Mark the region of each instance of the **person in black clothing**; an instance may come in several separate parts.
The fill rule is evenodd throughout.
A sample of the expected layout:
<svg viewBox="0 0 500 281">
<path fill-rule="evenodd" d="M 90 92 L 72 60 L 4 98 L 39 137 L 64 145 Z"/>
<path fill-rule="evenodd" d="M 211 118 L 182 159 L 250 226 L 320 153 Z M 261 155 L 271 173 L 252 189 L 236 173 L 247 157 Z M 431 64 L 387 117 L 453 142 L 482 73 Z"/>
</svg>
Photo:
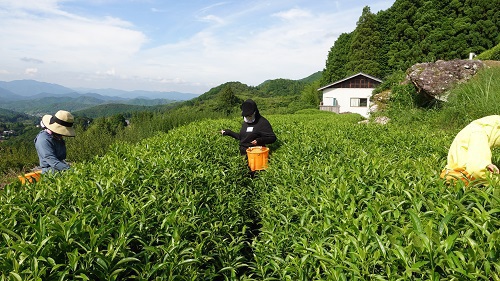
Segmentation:
<svg viewBox="0 0 500 281">
<path fill-rule="evenodd" d="M 239 148 L 241 155 L 246 155 L 247 148 L 254 146 L 264 146 L 273 143 L 277 140 L 276 136 L 269 121 L 260 115 L 257 105 L 252 99 L 247 99 L 241 106 L 242 114 L 244 121 L 239 133 L 234 132 L 228 129 L 221 130 L 222 135 L 226 136 L 230 136 L 238 140 L 239 140 Z"/>
</svg>

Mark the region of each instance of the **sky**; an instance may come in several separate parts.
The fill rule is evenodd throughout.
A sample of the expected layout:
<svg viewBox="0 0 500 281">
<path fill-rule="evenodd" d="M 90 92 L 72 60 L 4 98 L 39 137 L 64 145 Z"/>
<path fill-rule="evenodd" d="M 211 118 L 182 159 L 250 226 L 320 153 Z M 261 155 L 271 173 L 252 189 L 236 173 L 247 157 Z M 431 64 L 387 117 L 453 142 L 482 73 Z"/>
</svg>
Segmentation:
<svg viewBox="0 0 500 281">
<path fill-rule="evenodd" d="M 352 32 L 365 6 L 369 6 L 373 13 L 388 9 L 396 0 L 230 0 L 226 1 L 200 0 L 0 0 L 0 81 L 30 79 L 74 88 L 167 91 L 202 94 L 215 87 L 227 82 L 236 81 L 252 86 L 256 86 L 267 80 L 280 78 L 296 80 L 304 78 L 324 68 L 329 51 L 340 34 Z"/>
</svg>

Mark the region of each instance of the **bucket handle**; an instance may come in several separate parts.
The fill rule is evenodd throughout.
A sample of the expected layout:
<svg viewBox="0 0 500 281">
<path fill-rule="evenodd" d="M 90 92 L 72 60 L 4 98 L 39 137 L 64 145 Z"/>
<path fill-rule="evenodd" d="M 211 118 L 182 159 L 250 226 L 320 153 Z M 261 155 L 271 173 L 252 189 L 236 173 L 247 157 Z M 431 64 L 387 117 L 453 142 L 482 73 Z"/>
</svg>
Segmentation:
<svg viewBox="0 0 500 281">
<path fill-rule="evenodd" d="M 257 149 L 261 149 L 264 147 L 262 146 L 253 146 L 249 147 L 251 149 L 249 150 Z"/>
</svg>

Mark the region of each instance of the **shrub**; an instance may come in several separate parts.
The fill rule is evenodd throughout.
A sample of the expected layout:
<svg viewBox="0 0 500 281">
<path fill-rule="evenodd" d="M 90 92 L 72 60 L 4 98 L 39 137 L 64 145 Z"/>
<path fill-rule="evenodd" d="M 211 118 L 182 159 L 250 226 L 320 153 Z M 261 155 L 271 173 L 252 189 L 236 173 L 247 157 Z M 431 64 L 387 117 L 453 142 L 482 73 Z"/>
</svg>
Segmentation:
<svg viewBox="0 0 500 281">
<path fill-rule="evenodd" d="M 500 44 L 497 44 L 496 46 L 491 49 L 485 51 L 480 54 L 476 57 L 476 59 L 485 60 L 500 60 Z"/>
</svg>

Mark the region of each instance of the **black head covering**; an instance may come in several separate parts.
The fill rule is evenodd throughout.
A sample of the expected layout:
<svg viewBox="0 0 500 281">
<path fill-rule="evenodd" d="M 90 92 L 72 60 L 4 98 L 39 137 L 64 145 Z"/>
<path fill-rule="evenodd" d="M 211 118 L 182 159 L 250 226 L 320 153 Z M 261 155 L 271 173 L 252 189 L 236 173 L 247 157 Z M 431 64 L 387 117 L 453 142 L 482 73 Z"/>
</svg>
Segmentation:
<svg viewBox="0 0 500 281">
<path fill-rule="evenodd" d="M 248 99 L 241 105 L 242 115 L 243 116 L 249 116 L 253 114 L 254 112 L 258 112 L 258 109 L 256 104 L 253 100 L 249 99 Z"/>
</svg>

